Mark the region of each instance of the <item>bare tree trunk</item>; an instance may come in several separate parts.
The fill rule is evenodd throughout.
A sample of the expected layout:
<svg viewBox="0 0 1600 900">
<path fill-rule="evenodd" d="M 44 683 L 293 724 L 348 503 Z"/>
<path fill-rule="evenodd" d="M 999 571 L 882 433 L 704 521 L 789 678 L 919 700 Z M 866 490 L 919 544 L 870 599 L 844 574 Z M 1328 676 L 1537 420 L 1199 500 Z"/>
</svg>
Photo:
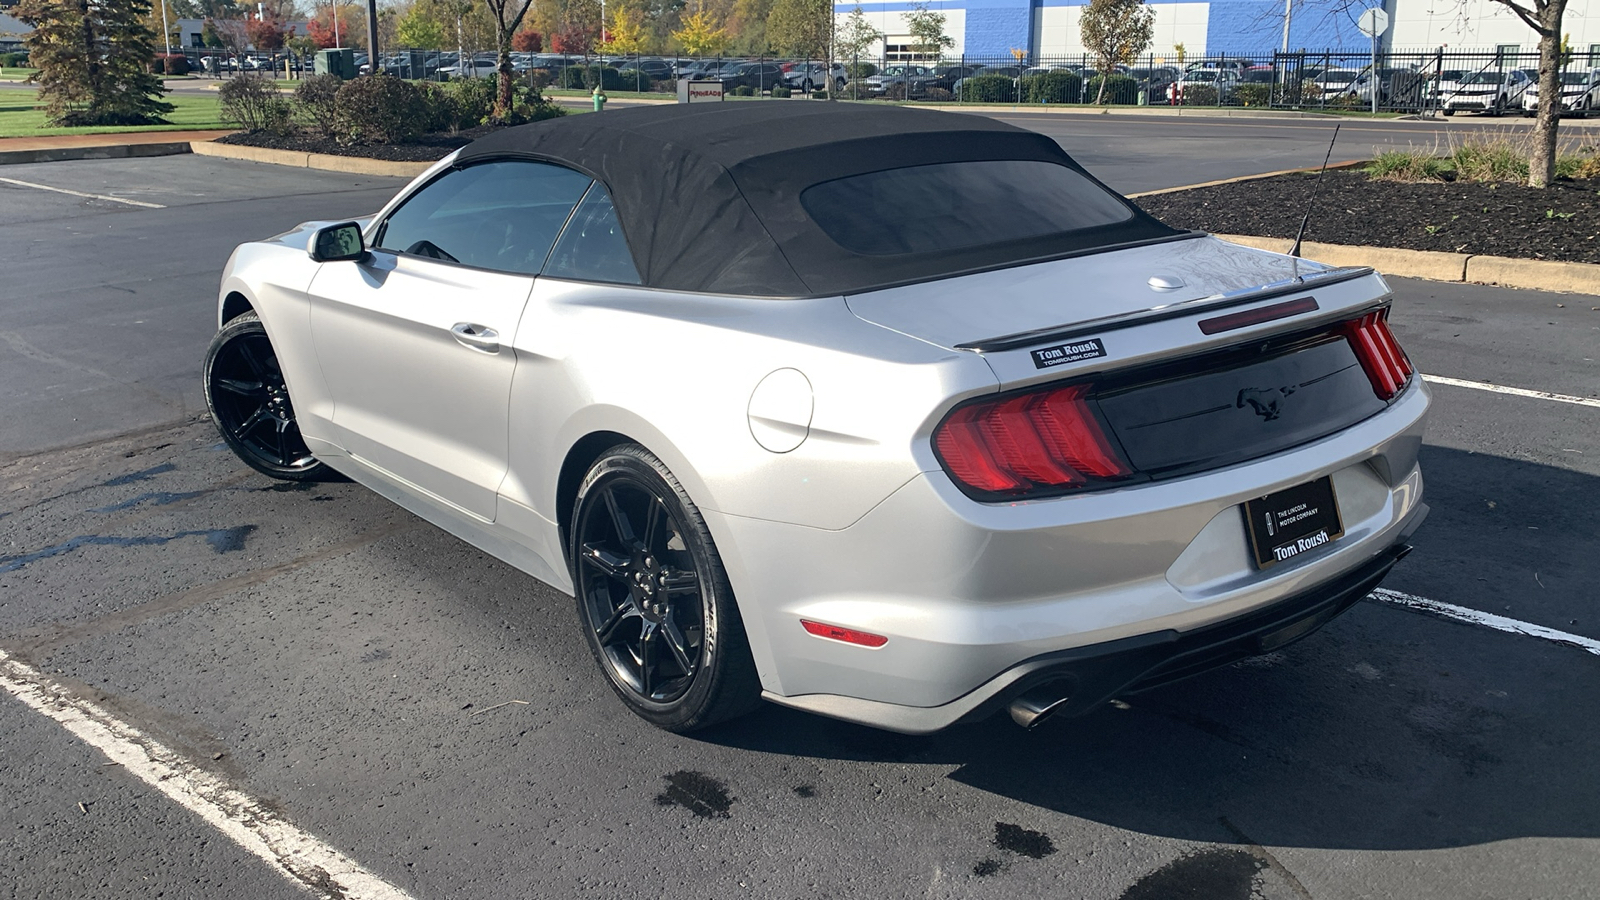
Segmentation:
<svg viewBox="0 0 1600 900">
<path fill-rule="evenodd" d="M 1552 0 L 1539 11 L 1540 27 L 1539 101 L 1529 164 L 1529 186 L 1537 188 L 1547 187 L 1555 178 L 1555 160 L 1557 151 L 1559 118 L 1562 106 L 1561 59 L 1561 21 L 1567 0 Z"/>
<path fill-rule="evenodd" d="M 513 81 L 514 77 L 510 55 L 511 33 L 502 29 L 498 42 L 497 71 L 497 97 L 492 115 L 497 120 L 502 121 L 511 114 L 513 106 Z"/>
</svg>

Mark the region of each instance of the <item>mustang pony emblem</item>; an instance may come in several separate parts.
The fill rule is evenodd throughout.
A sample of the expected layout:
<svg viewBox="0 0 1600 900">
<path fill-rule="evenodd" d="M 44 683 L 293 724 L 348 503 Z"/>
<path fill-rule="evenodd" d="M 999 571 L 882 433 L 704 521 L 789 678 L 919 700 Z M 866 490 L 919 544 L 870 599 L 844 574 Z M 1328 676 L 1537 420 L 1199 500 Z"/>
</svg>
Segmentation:
<svg viewBox="0 0 1600 900">
<path fill-rule="evenodd" d="M 1240 389 L 1235 406 L 1242 409 L 1248 404 L 1254 412 L 1266 421 L 1272 421 L 1280 416 L 1282 409 L 1282 401 L 1289 395 L 1295 392 L 1298 387 L 1293 385 L 1267 389 L 1251 388 Z"/>
</svg>

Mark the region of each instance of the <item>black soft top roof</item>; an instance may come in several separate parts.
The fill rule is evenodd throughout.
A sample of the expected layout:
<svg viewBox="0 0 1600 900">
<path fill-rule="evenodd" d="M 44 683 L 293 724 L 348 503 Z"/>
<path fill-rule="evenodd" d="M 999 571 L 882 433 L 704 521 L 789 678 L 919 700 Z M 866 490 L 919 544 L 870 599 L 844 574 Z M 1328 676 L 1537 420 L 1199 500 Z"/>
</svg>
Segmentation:
<svg viewBox="0 0 1600 900">
<path fill-rule="evenodd" d="M 576 168 L 608 187 L 644 285 L 663 289 L 765 296 L 815 296 L 844 294 L 1078 253 L 1099 247 L 1181 235 L 1134 207 L 1134 217 L 1117 225 L 942 253 L 871 256 L 851 252 L 828 237 L 800 205 L 799 194 L 812 185 L 847 176 L 927 164 L 979 160 L 1039 160 L 1082 170 L 1051 138 L 983 116 L 860 104 L 797 102 L 733 102 L 630 108 L 545 121 L 498 131 L 467 146 L 459 153 L 458 166 L 507 156 L 546 160 Z"/>
</svg>

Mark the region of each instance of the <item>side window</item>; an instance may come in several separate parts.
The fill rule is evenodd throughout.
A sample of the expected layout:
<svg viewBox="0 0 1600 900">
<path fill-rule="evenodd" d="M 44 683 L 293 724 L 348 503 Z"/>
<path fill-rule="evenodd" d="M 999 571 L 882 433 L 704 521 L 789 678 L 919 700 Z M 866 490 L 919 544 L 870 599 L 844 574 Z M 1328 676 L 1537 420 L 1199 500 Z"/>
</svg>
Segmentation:
<svg viewBox="0 0 1600 900">
<path fill-rule="evenodd" d="M 504 161 L 476 165 L 449 172 L 414 194 L 384 222 L 374 244 L 377 248 L 485 269 L 521 274 L 537 275 L 563 225 L 593 179 L 572 170 L 540 162 Z"/>
<path fill-rule="evenodd" d="M 542 272 L 547 276 L 597 282 L 637 284 L 641 281 L 608 193 L 600 182 L 595 182 L 575 211 L 551 254 Z"/>
</svg>

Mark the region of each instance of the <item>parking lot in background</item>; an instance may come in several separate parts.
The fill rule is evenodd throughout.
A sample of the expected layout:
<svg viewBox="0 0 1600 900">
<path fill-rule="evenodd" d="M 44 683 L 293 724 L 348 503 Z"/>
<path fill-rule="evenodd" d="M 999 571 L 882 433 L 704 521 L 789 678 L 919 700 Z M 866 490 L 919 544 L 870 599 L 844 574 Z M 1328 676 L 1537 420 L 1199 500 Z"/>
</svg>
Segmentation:
<svg viewBox="0 0 1600 900">
<path fill-rule="evenodd" d="M 1423 460 L 1431 516 L 1386 589 L 1569 636 L 1562 643 L 1371 600 L 1287 649 L 1024 733 L 1003 717 L 917 739 L 775 709 L 686 738 L 656 731 L 621 708 L 588 657 L 570 600 L 350 483 L 280 485 L 242 466 L 204 419 L 197 368 L 214 325 L 216 278 L 233 245 L 311 220 L 372 212 L 400 182 L 193 157 L 4 167 L 0 207 L 0 642 L 12 694 L 20 664 L 59 698 L 37 702 L 57 713 L 83 701 L 174 751 L 172 781 L 219 783 L 409 897 L 1053 897 L 1159 900 L 1197 889 L 1204 898 L 1589 898 L 1600 876 L 1599 725 L 1600 623 L 1594 585 L 1600 582 L 1600 407 L 1437 383 Z M 313 870 L 289 876 L 82 739 L 9 694 L 0 697 L 0 882 L 12 897 L 286 897 L 337 891 Z M 1600 298 L 1395 279 L 1394 331 L 1424 374 L 1594 399 L 1600 388 Z M 1321 161 L 1331 128 L 1052 117 L 1039 125 L 1113 186 L 1129 192 Z"/>
</svg>

